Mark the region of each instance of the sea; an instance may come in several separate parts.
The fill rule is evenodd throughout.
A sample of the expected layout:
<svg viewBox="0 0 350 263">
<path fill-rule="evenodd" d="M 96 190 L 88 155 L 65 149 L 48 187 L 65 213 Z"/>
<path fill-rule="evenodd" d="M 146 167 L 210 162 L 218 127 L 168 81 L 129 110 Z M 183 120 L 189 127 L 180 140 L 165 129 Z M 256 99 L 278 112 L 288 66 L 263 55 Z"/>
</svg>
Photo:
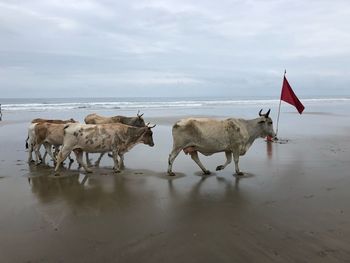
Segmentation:
<svg viewBox="0 0 350 263">
<path fill-rule="evenodd" d="M 95 113 L 104 116 L 113 116 L 117 115 L 130 116 L 142 114 L 146 122 L 157 124 L 157 128 L 167 128 L 176 121 L 185 117 L 239 118 L 252 119 L 257 117 L 260 110 L 264 113 L 271 109 L 270 116 L 274 123 L 275 128 L 282 137 L 291 138 L 301 137 L 307 134 L 314 136 L 318 134 L 343 133 L 344 125 L 350 129 L 350 106 L 350 97 L 335 97 L 299 98 L 305 107 L 304 111 L 301 116 L 293 106 L 273 97 L 199 97 L 162 97 L 114 98 L 110 97 L 88 98 L 0 98 L 1 109 L 0 120 L 0 127 L 9 123 L 18 123 L 18 129 L 23 129 L 20 123 L 29 123 L 34 118 L 55 119 L 67 119 L 72 118 L 84 124 L 84 119 L 88 114 Z"/>
<path fill-rule="evenodd" d="M 49 118 L 58 114 L 63 117 L 74 117 L 78 116 L 81 121 L 87 114 L 94 113 L 109 116 L 115 115 L 134 116 L 138 113 L 150 117 L 175 116 L 227 116 L 249 118 L 255 117 L 262 108 L 264 113 L 271 108 L 271 116 L 277 117 L 280 102 L 279 98 L 267 97 L 259 97 L 168 97 L 131 97 L 117 98 L 118 97 L 81 98 L 0 98 L 1 110 L 3 117 L 19 119 L 23 116 L 28 114 L 32 117 L 42 117 Z M 346 97 L 333 97 L 299 98 L 305 107 L 304 113 L 311 113 L 320 114 L 325 113 L 340 114 L 350 109 L 350 96 Z M 281 106 L 281 112 L 297 113 L 296 109 L 292 106 L 282 101 Z"/>
<path fill-rule="evenodd" d="M 126 112 L 133 111 L 149 111 L 155 114 L 159 114 L 163 111 L 168 112 L 170 111 L 177 112 L 199 111 L 216 113 L 221 109 L 234 108 L 275 108 L 279 106 L 280 100 L 275 98 L 265 97 L 246 97 L 242 98 L 216 97 L 167 97 L 149 98 L 151 97 L 115 98 L 109 97 L 103 98 L 98 98 L 6 98 L 0 99 L 1 109 L 3 113 L 10 112 L 31 112 L 64 111 L 78 111 L 87 110 L 96 112 L 115 111 Z M 305 106 L 318 106 L 350 104 L 350 96 L 348 97 L 336 97 L 312 98 L 300 99 Z"/>
</svg>

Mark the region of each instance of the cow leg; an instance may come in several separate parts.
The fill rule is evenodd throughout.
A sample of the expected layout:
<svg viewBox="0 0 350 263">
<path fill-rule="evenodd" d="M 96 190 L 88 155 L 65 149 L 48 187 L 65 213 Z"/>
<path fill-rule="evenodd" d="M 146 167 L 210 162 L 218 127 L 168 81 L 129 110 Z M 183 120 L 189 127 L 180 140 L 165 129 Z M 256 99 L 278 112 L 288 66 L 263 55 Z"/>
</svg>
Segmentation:
<svg viewBox="0 0 350 263">
<path fill-rule="evenodd" d="M 118 155 L 120 158 L 119 163 L 120 161 L 119 165 L 121 170 L 125 169 L 124 160 L 124 153 L 119 152 Z M 111 158 L 113 158 L 113 155 L 109 153 L 108 152 L 108 156 Z"/>
<path fill-rule="evenodd" d="M 28 163 L 31 163 L 33 161 L 32 156 L 33 147 L 32 144 L 32 140 L 29 136 L 29 135 L 28 133 L 28 138 L 27 136 L 25 147 L 26 145 L 26 149 L 28 149 Z M 29 144 L 28 142 L 29 139 Z"/>
<path fill-rule="evenodd" d="M 226 158 L 226 162 L 222 165 L 217 166 L 216 168 L 217 172 L 219 170 L 223 170 L 227 165 L 231 163 L 232 159 L 232 152 L 228 151 L 225 152 Z"/>
<path fill-rule="evenodd" d="M 114 167 L 113 168 L 116 173 L 117 173 L 121 172 L 120 167 L 118 160 L 118 149 L 117 151 L 116 149 L 112 151 L 114 163 Z"/>
<path fill-rule="evenodd" d="M 32 155 L 33 149 L 33 145 L 31 141 L 28 145 L 28 163 L 34 162 L 33 161 Z"/>
<path fill-rule="evenodd" d="M 240 171 L 238 163 L 239 161 L 239 153 L 234 153 L 233 156 L 234 161 L 235 165 L 235 170 L 236 174 L 240 176 L 244 175 L 244 173 Z"/>
<path fill-rule="evenodd" d="M 74 159 L 69 155 L 71 154 L 68 155 L 69 161 L 70 166 L 74 161 Z"/>
<path fill-rule="evenodd" d="M 86 162 L 89 167 L 93 166 L 92 165 L 90 161 L 88 152 L 85 153 L 86 157 Z"/>
<path fill-rule="evenodd" d="M 44 164 L 46 163 L 46 159 L 47 153 L 46 148 L 43 156 L 42 155 L 41 163 L 45 163 Z M 39 153 L 40 153 L 40 152 L 39 151 Z"/>
<path fill-rule="evenodd" d="M 57 155 L 59 151 L 59 146 L 55 146 L 53 147 L 54 149 L 54 154 L 53 152 L 55 159 L 57 159 Z"/>
<path fill-rule="evenodd" d="M 67 169 L 70 170 L 72 165 L 74 161 L 72 163 L 71 161 L 68 165 Z M 78 171 L 80 168 L 80 164 L 78 167 Z"/>
<path fill-rule="evenodd" d="M 100 162 L 105 153 L 101 153 L 97 160 L 95 161 L 95 165 L 97 168 L 100 164 Z"/>
<path fill-rule="evenodd" d="M 172 152 L 169 154 L 168 163 L 168 169 L 167 171 L 168 175 L 173 176 L 176 174 L 173 172 L 172 171 L 172 166 L 175 159 L 178 155 L 181 152 L 182 148 L 173 148 Z"/>
<path fill-rule="evenodd" d="M 56 163 L 57 157 L 57 156 L 60 150 L 60 146 L 54 146 L 55 151 L 54 151 L 53 155 L 54 157 L 53 161 L 54 159 L 54 163 Z M 69 162 L 70 167 L 71 165 L 74 161 L 75 160 L 71 157 L 70 153 L 68 156 Z"/>
<path fill-rule="evenodd" d="M 30 137 L 28 132 L 28 136 L 26 140 L 26 145 L 25 145 L 28 150 L 28 163 L 34 162 L 32 157 L 33 147 L 33 139 L 31 136 Z"/>
<path fill-rule="evenodd" d="M 124 160 L 124 154 L 120 153 L 118 154 L 120 158 L 120 161 L 119 166 L 121 170 L 124 170 L 125 169 Z"/>
<path fill-rule="evenodd" d="M 62 146 L 60 151 L 59 152 L 57 156 L 55 171 L 56 172 L 57 172 L 61 164 L 68 156 L 72 150 L 72 149 L 68 147 Z"/>
<path fill-rule="evenodd" d="M 34 147 L 35 157 L 35 165 L 39 165 L 42 160 L 40 157 L 41 157 L 40 150 L 41 144 L 34 144 L 34 145 L 33 149 Z"/>
<path fill-rule="evenodd" d="M 192 151 L 194 152 L 190 152 L 190 153 L 192 160 L 194 160 L 197 164 L 202 170 L 205 175 L 207 175 L 211 173 L 210 171 L 205 168 L 199 159 L 198 154 L 198 152 L 196 151 Z"/>
<path fill-rule="evenodd" d="M 46 151 L 44 155 L 46 158 L 46 153 L 49 154 L 49 155 L 52 159 L 55 165 L 56 162 L 56 159 L 51 150 L 51 148 L 52 148 L 50 144 L 46 143 L 44 143 L 44 146 Z M 43 161 L 45 164 L 45 159 L 43 156 Z"/>
<path fill-rule="evenodd" d="M 76 156 L 76 159 L 79 164 L 80 165 L 84 168 L 86 172 L 91 173 L 92 173 L 92 171 L 83 161 L 83 151 L 78 149 L 74 150 L 73 150 Z"/>
<path fill-rule="evenodd" d="M 39 153 L 39 159 L 41 163 L 44 157 L 44 155 L 42 158 L 40 151 L 39 151 L 38 155 Z"/>
</svg>

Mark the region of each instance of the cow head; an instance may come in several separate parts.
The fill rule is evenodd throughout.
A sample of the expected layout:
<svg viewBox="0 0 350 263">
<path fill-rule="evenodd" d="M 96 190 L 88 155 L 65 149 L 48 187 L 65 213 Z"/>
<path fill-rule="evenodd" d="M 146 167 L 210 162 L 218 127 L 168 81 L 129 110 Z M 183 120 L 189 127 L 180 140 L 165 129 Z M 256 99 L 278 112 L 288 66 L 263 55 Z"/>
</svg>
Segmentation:
<svg viewBox="0 0 350 263">
<path fill-rule="evenodd" d="M 155 127 L 157 125 L 149 126 L 148 127 L 149 123 L 148 122 L 145 128 L 144 128 L 145 130 L 143 134 L 142 141 L 143 143 L 152 147 L 154 146 L 153 135 L 153 133 L 151 129 Z"/>
<path fill-rule="evenodd" d="M 259 133 L 262 138 L 264 138 L 267 136 L 275 137 L 276 135 L 273 128 L 273 122 L 271 118 L 269 116 L 270 112 L 270 108 L 265 114 L 262 114 L 262 108 L 259 112 L 260 119 L 259 117 L 258 122 Z"/>
<path fill-rule="evenodd" d="M 71 119 L 70 117 L 69 122 L 74 123 L 78 123 L 78 121 L 77 121 L 72 118 Z"/>
<path fill-rule="evenodd" d="M 139 111 L 138 111 L 137 115 L 134 119 L 133 117 L 133 122 L 132 126 L 139 127 L 145 127 L 146 125 L 143 118 L 141 117 L 145 114 L 141 113 L 143 114 L 138 114 L 141 112 Z"/>
</svg>

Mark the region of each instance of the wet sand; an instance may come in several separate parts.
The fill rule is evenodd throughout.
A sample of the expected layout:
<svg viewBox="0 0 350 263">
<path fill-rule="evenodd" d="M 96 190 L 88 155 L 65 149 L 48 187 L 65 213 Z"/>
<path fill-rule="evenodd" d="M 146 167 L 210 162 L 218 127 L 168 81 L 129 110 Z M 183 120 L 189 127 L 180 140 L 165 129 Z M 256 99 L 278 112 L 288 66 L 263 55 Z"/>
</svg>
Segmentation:
<svg viewBox="0 0 350 263">
<path fill-rule="evenodd" d="M 199 156 L 205 166 L 214 173 L 209 176 L 203 176 L 194 162 L 181 152 L 174 164 L 175 177 L 166 176 L 167 158 L 171 148 L 171 123 L 179 117 L 153 117 L 149 120 L 158 124 L 154 131 L 155 148 L 139 145 L 125 155 L 126 170 L 119 174 L 112 173 L 112 159 L 104 157 L 100 168 L 94 168 L 94 173 L 87 175 L 74 164 L 70 170 L 62 169 L 60 176 L 54 176 L 53 167 L 28 165 L 24 143 L 28 123 L 33 116 L 29 114 L 0 123 L 0 248 L 1 262 L 328 262 L 350 262 L 350 178 L 349 174 L 350 164 L 349 115 L 311 113 L 298 118 L 293 114 L 287 114 L 280 128 L 283 137 L 290 139 L 287 144 L 268 144 L 261 139 L 257 140 L 245 156 L 241 157 L 240 168 L 247 173 L 242 179 L 232 175 L 234 168 L 232 163 L 223 171 L 215 172 L 215 167 L 225 161 L 223 152 L 209 157 Z M 56 117 L 67 118 L 58 112 Z M 323 122 L 326 115 L 327 125 Z"/>
</svg>

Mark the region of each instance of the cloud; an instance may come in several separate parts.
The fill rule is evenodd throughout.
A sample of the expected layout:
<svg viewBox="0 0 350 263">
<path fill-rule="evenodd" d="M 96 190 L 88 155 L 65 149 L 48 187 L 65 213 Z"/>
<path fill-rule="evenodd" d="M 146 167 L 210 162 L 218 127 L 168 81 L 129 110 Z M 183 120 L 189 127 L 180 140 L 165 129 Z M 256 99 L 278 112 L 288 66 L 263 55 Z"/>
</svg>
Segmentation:
<svg viewBox="0 0 350 263">
<path fill-rule="evenodd" d="M 58 0 L 8 1 L 0 0 L 0 87 L 11 87 L 10 94 L 32 94 L 39 90 L 50 96 L 56 96 L 62 86 L 85 89 L 88 96 L 99 96 L 94 87 L 102 87 L 113 94 L 128 94 L 128 89 L 135 88 L 141 93 L 149 94 L 149 87 L 159 86 L 156 92 L 168 90 L 170 95 L 182 95 L 184 90 L 170 90 L 179 83 L 193 94 L 213 94 L 214 88 L 224 95 L 267 93 L 273 94 L 275 87 L 280 85 L 280 79 L 285 67 L 298 84 L 311 83 L 319 88 L 307 92 L 330 89 L 330 85 L 337 86 L 344 92 L 349 77 L 350 39 L 349 33 L 350 15 L 350 5 L 344 0 L 325 1 L 277 0 L 223 0 L 219 2 L 187 0 L 147 0 L 114 1 L 104 0 L 64 1 Z"/>
</svg>

